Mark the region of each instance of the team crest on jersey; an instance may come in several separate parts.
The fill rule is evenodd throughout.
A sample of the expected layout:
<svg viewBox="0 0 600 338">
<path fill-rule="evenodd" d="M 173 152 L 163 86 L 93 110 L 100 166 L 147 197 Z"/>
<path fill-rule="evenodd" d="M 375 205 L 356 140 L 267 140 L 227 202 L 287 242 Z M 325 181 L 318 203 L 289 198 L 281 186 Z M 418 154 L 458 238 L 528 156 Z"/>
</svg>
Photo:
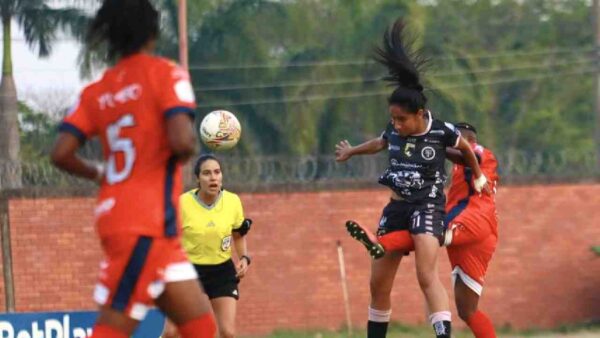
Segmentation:
<svg viewBox="0 0 600 338">
<path fill-rule="evenodd" d="M 228 251 L 231 246 L 232 238 L 232 236 L 228 236 L 224 238 L 223 239 L 221 245 L 221 250 L 224 251 Z"/>
<path fill-rule="evenodd" d="M 436 153 L 434 149 L 435 148 L 429 147 L 431 146 L 426 146 L 421 150 L 421 154 L 424 159 L 427 160 L 431 160 L 435 157 Z"/>
<path fill-rule="evenodd" d="M 413 151 L 415 147 L 415 144 L 413 143 L 406 143 L 405 146 L 404 150 L 404 154 L 408 157 L 411 157 L 413 155 Z"/>
</svg>

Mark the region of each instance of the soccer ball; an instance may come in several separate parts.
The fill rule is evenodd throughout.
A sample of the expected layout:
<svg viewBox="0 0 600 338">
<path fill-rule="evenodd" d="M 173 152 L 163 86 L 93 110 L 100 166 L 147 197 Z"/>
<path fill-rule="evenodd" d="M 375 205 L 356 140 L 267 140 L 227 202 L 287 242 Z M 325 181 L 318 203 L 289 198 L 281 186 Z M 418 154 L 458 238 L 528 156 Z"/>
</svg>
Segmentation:
<svg viewBox="0 0 600 338">
<path fill-rule="evenodd" d="M 241 136 L 241 126 L 235 115 L 228 111 L 224 110 L 217 110 L 207 114 L 201 122 L 199 131 L 202 140 L 205 145 L 211 149 L 216 150 L 224 150 L 233 148 L 238 142 Z"/>
</svg>

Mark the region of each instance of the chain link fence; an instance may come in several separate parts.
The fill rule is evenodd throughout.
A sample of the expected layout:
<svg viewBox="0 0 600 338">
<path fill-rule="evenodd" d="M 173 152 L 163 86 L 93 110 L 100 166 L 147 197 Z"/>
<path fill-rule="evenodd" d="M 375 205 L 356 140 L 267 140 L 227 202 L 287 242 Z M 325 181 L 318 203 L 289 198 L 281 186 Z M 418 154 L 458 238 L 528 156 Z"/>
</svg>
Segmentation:
<svg viewBox="0 0 600 338">
<path fill-rule="evenodd" d="M 255 191 L 286 190 L 338 189 L 375 186 L 378 176 L 386 168 L 387 162 L 384 154 L 373 156 L 357 156 L 344 163 L 336 162 L 334 156 L 237 156 L 225 154 L 220 157 L 223 165 L 225 185 L 237 191 L 253 192 Z M 531 152 L 514 150 L 498 154 L 499 170 L 502 183 L 507 184 L 590 181 L 600 179 L 600 170 L 596 157 L 564 151 L 560 152 Z M 16 163 L 0 162 L 0 178 L 10 177 L 12 181 L 21 174 L 21 188 L 59 189 L 72 188 L 92 190 L 96 187 L 95 183 L 68 175 L 53 167 L 48 160 L 34 163 Z M 0 187 L 19 187 L 12 182 L 0 182 Z"/>
</svg>

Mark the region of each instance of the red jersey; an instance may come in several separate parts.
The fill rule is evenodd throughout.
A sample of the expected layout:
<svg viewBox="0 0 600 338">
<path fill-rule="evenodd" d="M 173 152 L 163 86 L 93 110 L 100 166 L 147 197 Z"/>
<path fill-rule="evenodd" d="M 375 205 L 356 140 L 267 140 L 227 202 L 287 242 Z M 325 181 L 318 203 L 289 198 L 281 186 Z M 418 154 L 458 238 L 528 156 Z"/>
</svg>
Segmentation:
<svg viewBox="0 0 600 338">
<path fill-rule="evenodd" d="M 480 167 L 483 173 L 487 178 L 492 192 L 491 196 L 484 193 L 480 195 L 473 189 L 473 175 L 471 169 L 462 165 L 454 164 L 452 172 L 452 181 L 450 189 L 447 195 L 446 215 L 446 224 L 449 224 L 458 217 L 464 222 L 468 223 L 473 222 L 477 223 L 483 221 L 487 222 L 495 227 L 497 223 L 497 218 L 495 202 L 495 198 L 496 188 L 499 177 L 497 173 L 498 164 L 495 156 L 491 151 L 476 143 L 472 143 L 471 146 L 479 162 Z"/>
<path fill-rule="evenodd" d="M 72 133 L 82 141 L 97 135 L 101 141 L 106 169 L 99 193 L 95 214 L 100 237 L 122 233 L 156 237 L 172 237 L 179 233 L 178 197 L 182 193 L 181 168 L 168 143 L 166 124 L 166 119 L 176 114 L 183 113 L 194 116 L 195 100 L 188 73 L 173 63 L 163 58 L 141 53 L 124 58 L 104 73 L 102 78 L 84 89 L 77 104 L 60 125 L 59 131 Z"/>
</svg>

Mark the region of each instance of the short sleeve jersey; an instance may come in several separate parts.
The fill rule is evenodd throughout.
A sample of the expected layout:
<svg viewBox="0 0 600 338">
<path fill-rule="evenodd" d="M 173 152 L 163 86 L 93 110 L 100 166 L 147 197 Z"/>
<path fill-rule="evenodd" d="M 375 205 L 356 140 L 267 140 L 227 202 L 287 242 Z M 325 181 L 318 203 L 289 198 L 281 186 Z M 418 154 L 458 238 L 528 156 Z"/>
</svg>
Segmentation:
<svg viewBox="0 0 600 338">
<path fill-rule="evenodd" d="M 213 205 L 206 205 L 197 195 L 198 189 L 194 189 L 181 195 L 180 201 L 183 224 L 183 246 L 191 262 L 200 265 L 216 265 L 231 259 L 232 231 L 240 228 L 244 219 L 244 214 L 241 200 L 236 194 L 223 190 Z"/>
<path fill-rule="evenodd" d="M 389 166 L 379 179 L 379 183 L 386 185 L 407 201 L 414 203 L 430 203 L 442 208 L 445 202 L 445 198 L 443 189 L 446 176 L 444 164 L 446 159 L 446 147 L 458 147 L 460 133 L 452 124 L 431 118 L 432 113 L 428 112 L 429 117 L 426 131 L 421 134 L 404 137 L 398 134 L 391 122 L 380 136 L 388 142 Z"/>
<path fill-rule="evenodd" d="M 168 144 L 166 120 L 174 115 L 182 113 L 194 116 L 195 100 L 188 73 L 167 59 L 141 53 L 124 58 L 104 73 L 101 79 L 85 88 L 80 96 L 80 100 L 60 124 L 59 131 L 73 134 L 82 142 L 94 136 L 99 137 L 103 150 L 103 158 L 106 166 L 105 177 L 101 185 L 95 213 L 100 236 L 124 233 L 152 236 L 175 236 L 178 232 L 178 196 L 182 193 L 181 169 Z"/>
<path fill-rule="evenodd" d="M 479 144 L 471 143 L 471 146 L 478 160 L 482 172 L 486 177 L 493 194 L 477 194 L 473 187 L 473 174 L 471 168 L 458 164 L 454 164 L 452 172 L 452 182 L 448 194 L 448 202 L 446 207 L 449 221 L 458 216 L 459 214 L 472 219 L 479 218 L 484 218 L 490 222 L 496 219 L 495 195 L 499 179 L 498 170 L 498 163 L 493 152 Z"/>
</svg>

